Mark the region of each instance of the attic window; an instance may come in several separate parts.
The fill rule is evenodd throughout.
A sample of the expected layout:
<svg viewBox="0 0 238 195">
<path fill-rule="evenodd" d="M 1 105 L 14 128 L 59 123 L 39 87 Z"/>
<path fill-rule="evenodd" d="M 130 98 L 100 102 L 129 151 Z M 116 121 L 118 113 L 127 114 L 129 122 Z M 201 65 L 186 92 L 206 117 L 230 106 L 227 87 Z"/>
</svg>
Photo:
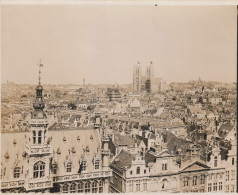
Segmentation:
<svg viewBox="0 0 238 195">
<path fill-rule="evenodd" d="M 72 153 L 76 153 L 76 151 L 74 147 L 72 147 Z"/>
<path fill-rule="evenodd" d="M 10 158 L 9 154 L 8 153 L 7 151 L 4 156 L 6 159 Z"/>
<path fill-rule="evenodd" d="M 57 154 L 59 154 L 60 156 L 61 152 L 59 147 L 57 150 Z"/>
</svg>

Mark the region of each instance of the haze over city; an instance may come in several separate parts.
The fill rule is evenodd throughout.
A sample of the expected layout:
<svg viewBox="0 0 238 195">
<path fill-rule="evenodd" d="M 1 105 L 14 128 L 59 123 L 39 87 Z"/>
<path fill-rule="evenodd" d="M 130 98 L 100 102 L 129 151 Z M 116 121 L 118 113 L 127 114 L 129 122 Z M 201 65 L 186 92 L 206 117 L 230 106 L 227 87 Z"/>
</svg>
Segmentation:
<svg viewBox="0 0 238 195">
<path fill-rule="evenodd" d="M 197 80 L 199 76 L 206 81 L 236 82 L 236 16 L 237 12 L 235 6 L 157 6 L 97 6 L 69 6 L 46 6 L 23 5 L 19 6 L 2 6 L 1 28 L 2 40 L 2 57 L 1 66 L 2 82 L 11 81 L 22 84 L 28 83 L 32 84 L 37 83 L 37 74 L 39 59 L 42 59 L 43 66 L 42 82 L 52 84 L 82 84 L 84 75 L 87 83 L 97 84 L 101 83 L 122 84 L 132 83 L 133 66 L 139 62 L 144 68 L 152 61 L 154 66 L 155 76 L 164 78 L 167 82 L 186 82 L 190 80 Z"/>
</svg>

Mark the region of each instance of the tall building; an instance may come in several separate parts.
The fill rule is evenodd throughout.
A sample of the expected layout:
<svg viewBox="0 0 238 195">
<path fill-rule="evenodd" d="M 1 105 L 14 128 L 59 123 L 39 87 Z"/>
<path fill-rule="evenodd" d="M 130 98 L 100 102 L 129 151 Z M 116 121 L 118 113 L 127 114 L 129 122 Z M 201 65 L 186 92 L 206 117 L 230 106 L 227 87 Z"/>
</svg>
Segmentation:
<svg viewBox="0 0 238 195">
<path fill-rule="evenodd" d="M 133 75 L 133 91 L 134 93 L 141 92 L 141 84 L 142 78 L 141 67 L 139 64 L 134 66 Z"/>
<path fill-rule="evenodd" d="M 43 98 L 43 88 L 40 82 L 39 76 L 39 84 L 36 88 L 36 97 L 33 106 L 34 110 L 31 114 L 31 118 L 29 124 L 29 131 L 22 132 L 6 133 L 1 133 L 1 192 L 53 192 L 74 193 L 78 192 L 85 193 L 107 193 L 109 190 L 109 179 L 112 173 L 109 167 L 108 158 L 109 154 L 107 137 L 101 137 L 98 130 L 91 127 L 64 129 L 54 129 L 48 128 L 48 121 L 46 113 L 44 111 L 45 104 Z"/>
</svg>

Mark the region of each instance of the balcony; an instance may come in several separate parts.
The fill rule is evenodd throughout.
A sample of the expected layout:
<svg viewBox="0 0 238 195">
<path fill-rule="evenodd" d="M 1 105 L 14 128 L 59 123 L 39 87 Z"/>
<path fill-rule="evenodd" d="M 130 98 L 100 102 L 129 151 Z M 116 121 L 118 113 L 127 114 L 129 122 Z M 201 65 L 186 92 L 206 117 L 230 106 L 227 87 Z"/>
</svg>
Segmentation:
<svg viewBox="0 0 238 195">
<path fill-rule="evenodd" d="M 25 181 L 23 180 L 19 180 L 21 181 L 15 181 L 5 182 L 1 182 L 1 189 L 6 189 L 17 188 L 24 187 L 25 183 Z"/>
<path fill-rule="evenodd" d="M 98 171 L 100 172 L 86 173 L 76 174 L 65 176 L 58 176 L 54 177 L 54 182 L 57 183 L 68 181 L 82 180 L 91 179 L 101 178 L 106 177 L 104 178 L 111 177 L 112 175 L 112 171 Z"/>
<path fill-rule="evenodd" d="M 48 124 L 48 120 L 46 119 L 31 119 L 29 123 L 29 124 L 33 124 L 31 125 L 36 124 Z"/>
<path fill-rule="evenodd" d="M 46 178 L 48 179 L 40 180 L 36 179 L 28 181 L 28 183 L 26 183 L 25 187 L 27 191 L 42 189 L 48 188 L 52 188 L 53 186 L 53 181 L 52 183 L 51 178 Z"/>
<path fill-rule="evenodd" d="M 26 145 L 25 148 L 26 148 L 26 152 L 30 155 L 37 155 L 41 154 L 52 153 L 51 148 L 52 147 L 46 146 L 48 145 L 42 146 L 36 146 L 38 145 L 34 146 L 34 145 L 30 147 Z"/>
</svg>

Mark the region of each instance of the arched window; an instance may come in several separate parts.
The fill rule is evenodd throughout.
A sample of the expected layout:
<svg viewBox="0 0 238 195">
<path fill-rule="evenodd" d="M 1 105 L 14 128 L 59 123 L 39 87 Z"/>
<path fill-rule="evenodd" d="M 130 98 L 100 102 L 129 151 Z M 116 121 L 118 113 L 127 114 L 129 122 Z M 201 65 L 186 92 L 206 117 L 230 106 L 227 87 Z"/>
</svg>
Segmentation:
<svg viewBox="0 0 238 195">
<path fill-rule="evenodd" d="M 75 193 L 76 191 L 76 187 L 75 183 L 72 183 L 70 187 L 70 193 Z"/>
<path fill-rule="evenodd" d="M 85 193 L 90 193 L 90 182 L 88 180 L 85 184 Z"/>
<path fill-rule="evenodd" d="M 19 178 L 20 176 L 20 167 L 16 167 L 15 169 L 14 167 L 14 178 Z"/>
<path fill-rule="evenodd" d="M 101 179 L 99 182 L 99 193 L 103 193 L 103 181 Z"/>
<path fill-rule="evenodd" d="M 99 169 L 100 162 L 101 161 L 97 160 L 95 162 L 95 168 L 96 170 Z"/>
<path fill-rule="evenodd" d="M 39 178 L 44 177 L 45 169 L 45 163 L 41 161 L 40 161 L 34 164 L 33 177 L 34 178 Z"/>
<path fill-rule="evenodd" d="M 136 173 L 139 174 L 140 174 L 140 167 L 137 167 L 137 169 Z"/>
<path fill-rule="evenodd" d="M 92 193 L 97 193 L 97 181 L 93 181 L 92 186 Z"/>
<path fill-rule="evenodd" d="M 68 193 L 68 185 L 65 183 L 63 186 L 63 193 Z"/>
<path fill-rule="evenodd" d="M 78 185 L 78 191 L 79 193 L 83 193 L 83 183 L 81 181 Z"/>
<path fill-rule="evenodd" d="M 71 172 L 72 170 L 72 163 L 70 161 L 68 164 L 67 162 L 66 171 L 67 172 Z"/>
<path fill-rule="evenodd" d="M 41 144 L 42 136 L 42 131 L 39 131 L 38 134 L 38 144 Z"/>
<path fill-rule="evenodd" d="M 37 143 L 36 142 L 36 131 L 33 131 L 33 144 Z"/>
</svg>

